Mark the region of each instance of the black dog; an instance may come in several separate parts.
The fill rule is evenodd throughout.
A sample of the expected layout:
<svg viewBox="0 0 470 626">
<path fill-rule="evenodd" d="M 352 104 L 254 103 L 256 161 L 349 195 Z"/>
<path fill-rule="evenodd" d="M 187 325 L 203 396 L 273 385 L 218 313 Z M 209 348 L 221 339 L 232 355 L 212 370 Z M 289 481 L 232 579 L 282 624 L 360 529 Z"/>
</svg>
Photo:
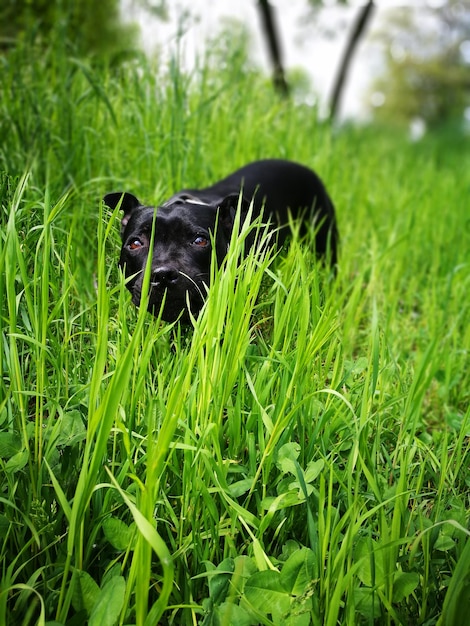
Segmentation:
<svg viewBox="0 0 470 626">
<path fill-rule="evenodd" d="M 240 201 L 242 223 L 253 200 L 252 219 L 262 214 L 276 232 L 276 244 L 281 245 L 289 233 L 289 211 L 294 218 L 299 217 L 316 226 L 316 251 L 319 256 L 328 253 L 332 265 L 336 263 L 337 232 L 334 207 L 321 181 L 313 171 L 299 164 L 283 160 L 262 160 L 247 165 L 210 187 L 180 191 L 158 208 L 142 205 L 136 197 L 129 193 L 109 193 L 103 199 L 112 210 L 121 202 L 121 208 L 124 212 L 121 233 L 123 243 L 119 263 L 129 280 L 126 285 L 131 292 L 134 304 L 140 305 L 143 277 L 149 252 L 153 224 L 155 224 L 148 311 L 158 316 L 163 301 L 162 319 L 171 322 L 179 319 L 187 324 L 190 320 L 188 302 L 192 314 L 197 315 L 204 303 L 210 276 L 211 248 L 214 241 L 217 262 L 221 263 L 226 254 L 232 231 L 236 211 Z M 248 249 L 254 242 L 254 235 L 246 241 Z"/>
</svg>

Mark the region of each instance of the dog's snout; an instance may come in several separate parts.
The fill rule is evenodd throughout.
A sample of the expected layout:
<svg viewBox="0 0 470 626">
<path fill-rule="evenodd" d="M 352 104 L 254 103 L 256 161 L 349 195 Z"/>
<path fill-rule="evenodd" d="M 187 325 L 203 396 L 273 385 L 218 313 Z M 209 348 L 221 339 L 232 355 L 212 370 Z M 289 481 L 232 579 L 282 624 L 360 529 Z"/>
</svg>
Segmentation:
<svg viewBox="0 0 470 626">
<path fill-rule="evenodd" d="M 174 268 L 167 266 L 162 266 L 155 269 L 152 274 L 152 285 L 157 286 L 161 286 L 166 287 L 175 284 L 178 280 L 179 276 L 179 272 Z"/>
</svg>

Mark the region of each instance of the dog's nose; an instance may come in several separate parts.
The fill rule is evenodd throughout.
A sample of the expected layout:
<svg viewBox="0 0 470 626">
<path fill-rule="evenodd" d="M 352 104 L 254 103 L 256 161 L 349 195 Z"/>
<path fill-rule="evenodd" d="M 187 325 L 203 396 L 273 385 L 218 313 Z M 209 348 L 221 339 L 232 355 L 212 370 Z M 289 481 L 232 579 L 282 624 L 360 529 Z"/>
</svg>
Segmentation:
<svg viewBox="0 0 470 626">
<path fill-rule="evenodd" d="M 175 284 L 178 280 L 179 276 L 179 272 L 175 269 L 171 267 L 166 266 L 162 266 L 155 269 L 152 274 L 152 282 L 151 280 L 153 286 L 161 286 L 166 287 Z"/>
</svg>

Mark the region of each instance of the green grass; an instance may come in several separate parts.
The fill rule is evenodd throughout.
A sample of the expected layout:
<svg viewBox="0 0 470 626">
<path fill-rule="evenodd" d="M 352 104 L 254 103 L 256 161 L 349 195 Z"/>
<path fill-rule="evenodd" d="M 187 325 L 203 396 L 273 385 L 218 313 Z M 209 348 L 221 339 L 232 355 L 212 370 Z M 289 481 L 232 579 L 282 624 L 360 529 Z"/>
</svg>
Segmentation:
<svg viewBox="0 0 470 626">
<path fill-rule="evenodd" d="M 318 122 L 312 109 L 278 102 L 264 80 L 245 67 L 243 55 L 231 50 L 224 68 L 216 71 L 210 61 L 190 78 L 176 67 L 156 68 L 137 55 L 118 68 L 97 68 L 53 48 L 44 51 L 27 44 L 3 56 L 0 110 L 1 227 L 0 284 L 2 357 L 0 363 L 0 624 L 127 624 L 150 625 L 467 624 L 461 608 L 469 603 L 470 374 L 469 155 L 436 136 L 414 146 L 380 128 L 332 131 Z M 222 271 L 216 274 L 205 309 L 191 331 L 161 323 L 133 307 L 116 265 L 119 247 L 119 215 L 106 212 L 99 199 L 108 191 L 128 189 L 147 202 L 157 202 L 181 186 L 206 185 L 250 160 L 269 156 L 293 158 L 318 170 L 336 203 L 342 244 L 337 280 L 316 264 L 308 244 L 296 239 L 277 256 L 259 253 L 240 260 L 242 241 L 234 241 Z"/>
</svg>

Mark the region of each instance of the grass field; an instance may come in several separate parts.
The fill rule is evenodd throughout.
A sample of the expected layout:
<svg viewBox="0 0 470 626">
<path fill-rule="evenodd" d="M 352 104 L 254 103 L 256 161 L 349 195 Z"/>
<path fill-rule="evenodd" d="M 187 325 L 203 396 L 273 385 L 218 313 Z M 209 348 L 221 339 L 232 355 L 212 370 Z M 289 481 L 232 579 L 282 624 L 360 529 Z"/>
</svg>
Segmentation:
<svg viewBox="0 0 470 626">
<path fill-rule="evenodd" d="M 469 495 L 470 491 L 470 263 L 470 155 L 463 136 L 431 136 L 413 145 L 398 133 L 376 128 L 332 130 L 318 122 L 313 109 L 277 101 L 266 82 L 245 67 L 243 56 L 228 50 L 225 65 L 209 60 L 189 78 L 176 65 L 158 69 L 139 56 L 116 68 L 100 69 L 68 56 L 67 51 L 23 46 L 1 58 L 0 141 L 1 252 L 0 283 L 2 357 L 0 363 L 0 624 L 206 625 L 467 624 L 470 595 Z M 207 185 L 246 162 L 263 157 L 290 157 L 314 168 L 324 180 L 337 207 L 342 246 L 336 281 L 316 264 L 308 244 L 297 239 L 278 256 L 254 254 L 240 261 L 240 242 L 234 242 L 222 272 L 215 276 L 205 310 L 190 331 L 159 322 L 133 307 L 117 268 L 120 218 L 100 205 L 107 191 L 128 190 L 155 204 L 182 186 Z"/>
</svg>

